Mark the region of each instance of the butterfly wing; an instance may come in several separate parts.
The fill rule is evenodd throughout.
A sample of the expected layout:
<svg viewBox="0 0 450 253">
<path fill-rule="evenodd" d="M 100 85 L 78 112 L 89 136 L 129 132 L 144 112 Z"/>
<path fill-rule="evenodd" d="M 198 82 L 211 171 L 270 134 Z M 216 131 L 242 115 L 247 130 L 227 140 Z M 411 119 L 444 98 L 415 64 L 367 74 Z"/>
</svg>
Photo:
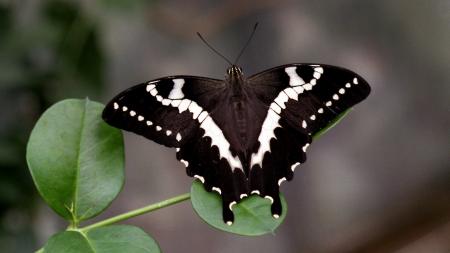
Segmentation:
<svg viewBox="0 0 450 253">
<path fill-rule="evenodd" d="M 239 199 L 240 193 L 248 192 L 246 178 L 239 157 L 231 152 L 231 145 L 222 130 L 229 121 L 224 109 L 229 107 L 224 96 L 226 96 L 226 85 L 223 81 L 206 78 L 187 76 L 174 76 L 156 80 L 137 85 L 121 93 L 109 102 L 103 113 L 104 120 L 112 126 L 136 133 L 165 146 L 177 148 L 177 157 L 186 167 L 187 174 L 200 180 L 204 185 L 207 191 L 216 191 L 222 195 L 224 221 L 230 224 L 234 221 L 231 208 Z M 224 122 L 217 122 L 218 118 L 222 118 Z"/>
<path fill-rule="evenodd" d="M 247 85 L 255 95 L 267 108 L 267 113 L 256 145 L 253 151 L 251 162 L 250 181 L 250 188 L 252 192 L 264 196 L 272 201 L 272 214 L 276 217 L 281 214 L 281 204 L 279 198 L 279 186 L 283 181 L 292 179 L 295 167 L 306 160 L 306 151 L 312 140 L 312 136 L 324 128 L 340 114 L 366 98 L 370 92 L 370 87 L 364 79 L 352 71 L 335 66 L 316 64 L 289 64 L 264 71 L 248 78 Z"/>
<path fill-rule="evenodd" d="M 190 76 L 172 76 L 143 83 L 130 88 L 119 94 L 108 103 L 103 112 L 103 119 L 112 126 L 136 133 L 165 146 L 172 147 L 180 147 L 184 143 L 194 136 L 200 125 L 199 118 L 204 119 L 208 112 L 214 108 L 214 99 L 224 86 L 223 81 L 214 79 Z"/>
</svg>

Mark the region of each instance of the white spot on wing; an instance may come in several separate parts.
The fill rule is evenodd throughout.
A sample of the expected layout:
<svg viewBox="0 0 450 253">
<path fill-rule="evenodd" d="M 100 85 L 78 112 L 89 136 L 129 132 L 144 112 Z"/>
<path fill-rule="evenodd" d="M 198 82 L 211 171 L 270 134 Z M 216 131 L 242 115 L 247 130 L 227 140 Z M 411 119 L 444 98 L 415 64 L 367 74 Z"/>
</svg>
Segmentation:
<svg viewBox="0 0 450 253">
<path fill-rule="evenodd" d="M 312 85 L 310 83 L 306 83 L 308 84 L 303 85 L 303 88 L 306 90 L 312 90 Z"/>
<path fill-rule="evenodd" d="M 185 82 L 185 80 L 183 79 L 173 79 L 174 84 L 173 88 L 170 92 L 168 96 L 169 99 L 181 99 L 185 96 L 184 95 L 182 91 L 182 88 Z"/>
<path fill-rule="evenodd" d="M 130 114 L 130 116 L 134 117 L 136 114 L 136 112 L 132 110 L 131 110 L 129 114 Z"/>
<path fill-rule="evenodd" d="M 314 115 L 310 116 L 311 121 L 312 120 L 315 120 L 317 118 L 315 117 L 317 116 Z"/>
<path fill-rule="evenodd" d="M 354 85 L 355 84 L 358 84 L 358 79 L 355 77 L 353 80 Z"/>
<path fill-rule="evenodd" d="M 332 105 L 332 103 L 333 102 L 330 101 L 326 102 L 326 106 L 328 106 L 328 107 Z"/>
<path fill-rule="evenodd" d="M 313 69 L 315 70 L 313 71 L 323 74 L 323 68 L 321 67 L 317 67 Z"/>
<path fill-rule="evenodd" d="M 160 102 L 164 105 L 167 106 L 171 104 L 171 100 L 169 99 L 164 99 Z"/>
<path fill-rule="evenodd" d="M 122 109 L 124 112 L 128 110 L 129 109 L 125 106 L 123 106 Z"/>
<path fill-rule="evenodd" d="M 270 200 L 271 204 L 274 202 L 273 198 L 270 196 L 267 195 L 263 197 L 267 199 Z"/>
<path fill-rule="evenodd" d="M 160 126 L 156 126 L 156 131 L 161 131 L 162 129 L 162 127 Z"/>
<path fill-rule="evenodd" d="M 291 171 L 294 172 L 296 167 L 301 164 L 298 162 L 294 164 L 291 166 Z"/>
<path fill-rule="evenodd" d="M 302 122 L 302 127 L 306 129 L 307 125 L 306 121 L 304 119 Z"/>
<path fill-rule="evenodd" d="M 232 211 L 233 206 L 236 204 L 236 201 L 232 201 L 229 205 L 229 209 Z"/>
<path fill-rule="evenodd" d="M 304 90 L 305 89 L 301 86 L 297 86 L 293 88 L 295 92 L 299 93 L 297 94 L 302 94 Z"/>
<path fill-rule="evenodd" d="M 218 192 L 220 195 L 222 193 L 220 188 L 216 187 L 212 187 L 212 190 Z"/>
<path fill-rule="evenodd" d="M 314 71 L 313 76 L 315 79 L 319 79 L 321 77 L 321 73 L 317 72 L 315 72 Z"/>
<path fill-rule="evenodd" d="M 155 88 L 155 85 L 153 84 L 148 84 L 146 87 L 146 91 L 149 92 Z"/>
<path fill-rule="evenodd" d="M 280 92 L 277 97 L 276 97 L 274 101 L 282 108 L 284 109 L 286 108 L 285 104 L 289 99 L 289 98 L 284 92 Z"/>
<path fill-rule="evenodd" d="M 182 138 L 180 134 L 181 133 L 177 133 L 176 138 L 177 141 L 180 141 Z"/>
<path fill-rule="evenodd" d="M 345 87 L 348 88 L 352 87 L 351 86 L 351 84 L 350 83 L 346 83 Z"/>
<path fill-rule="evenodd" d="M 138 117 L 138 121 L 143 121 L 144 119 L 144 117 L 140 115 Z"/>
<path fill-rule="evenodd" d="M 208 116 L 208 112 L 206 111 L 202 111 L 198 117 L 198 120 L 200 123 Z"/>
<path fill-rule="evenodd" d="M 289 87 L 289 88 L 284 89 L 284 92 L 288 95 L 290 99 L 297 100 L 298 100 L 298 95 L 296 91 L 292 88 Z"/>
<path fill-rule="evenodd" d="M 318 111 L 318 113 L 322 114 L 324 112 L 323 108 L 319 108 Z"/>
<path fill-rule="evenodd" d="M 281 185 L 285 180 L 286 182 L 286 178 L 284 177 L 278 180 L 278 185 L 281 186 Z"/>
<path fill-rule="evenodd" d="M 154 124 L 150 121 L 146 121 L 146 123 L 149 127 L 150 126 Z"/>
<path fill-rule="evenodd" d="M 185 99 L 183 99 L 178 107 L 179 112 L 181 113 L 188 109 L 188 107 L 191 102 L 191 100 Z"/>
<path fill-rule="evenodd" d="M 332 98 L 335 100 L 338 100 L 339 98 L 340 97 L 336 94 L 334 94 Z"/>
<path fill-rule="evenodd" d="M 180 104 L 182 100 L 172 100 L 171 105 L 171 106 L 176 107 L 178 107 Z"/>
<path fill-rule="evenodd" d="M 167 136 L 169 136 L 173 133 L 172 132 L 171 130 L 167 130 L 166 133 Z"/>
<path fill-rule="evenodd" d="M 303 152 L 307 152 L 306 151 L 310 144 L 308 143 L 306 143 L 302 148 Z"/>
<path fill-rule="evenodd" d="M 187 167 L 189 166 L 189 162 L 185 160 L 181 159 L 180 162 L 184 164 L 186 168 Z"/>
<path fill-rule="evenodd" d="M 241 194 L 240 197 L 240 199 L 242 199 L 248 196 L 247 194 Z"/>
<path fill-rule="evenodd" d="M 158 93 L 159 92 L 155 89 L 152 89 L 150 92 L 150 93 L 152 96 L 156 96 Z"/>
<path fill-rule="evenodd" d="M 194 175 L 194 179 L 195 178 L 199 179 L 203 184 L 205 181 L 204 177 L 198 175 Z"/>
<path fill-rule="evenodd" d="M 273 216 L 276 220 L 277 219 L 280 217 L 278 214 L 273 214 Z"/>
<path fill-rule="evenodd" d="M 258 190 L 254 190 L 250 193 L 252 194 L 256 194 L 259 195 L 260 193 L 260 191 Z"/>
<path fill-rule="evenodd" d="M 301 85 L 305 83 L 303 79 L 297 74 L 296 69 L 298 67 L 288 67 L 284 69 L 286 70 L 285 71 L 288 75 L 290 79 L 289 81 L 289 85 L 292 86 L 296 86 Z"/>
<path fill-rule="evenodd" d="M 281 112 L 281 109 L 279 105 L 273 102 L 272 104 L 271 102 L 270 108 L 278 114 L 282 113 Z"/>
<path fill-rule="evenodd" d="M 232 221 L 228 221 L 225 223 L 229 226 L 230 226 L 234 223 Z"/>
<path fill-rule="evenodd" d="M 119 107 L 119 106 L 116 102 L 112 105 L 115 107 L 113 108 L 117 110 Z"/>
<path fill-rule="evenodd" d="M 191 113 L 193 113 L 193 119 L 196 119 L 199 115 L 201 113 L 202 109 L 196 102 L 192 101 L 189 106 L 188 108 Z"/>
<path fill-rule="evenodd" d="M 345 92 L 345 90 L 346 89 L 343 88 L 339 89 L 339 93 L 342 94 L 346 93 Z"/>
</svg>

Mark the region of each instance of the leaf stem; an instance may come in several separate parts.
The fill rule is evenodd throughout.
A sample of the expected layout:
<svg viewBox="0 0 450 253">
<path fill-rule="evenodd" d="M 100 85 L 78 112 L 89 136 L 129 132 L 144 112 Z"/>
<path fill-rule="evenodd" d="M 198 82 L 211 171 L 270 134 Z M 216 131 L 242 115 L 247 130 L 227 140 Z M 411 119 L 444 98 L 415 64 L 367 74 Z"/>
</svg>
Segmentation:
<svg viewBox="0 0 450 253">
<path fill-rule="evenodd" d="M 118 215 L 98 222 L 79 229 L 72 229 L 80 232 L 85 233 L 92 229 L 109 225 L 138 216 L 150 212 L 166 207 L 173 205 L 186 200 L 190 198 L 190 193 L 185 193 L 156 203 L 140 208 Z M 44 253 L 44 247 L 34 252 L 37 253 Z M 69 226 L 69 230 L 71 229 Z"/>
<path fill-rule="evenodd" d="M 166 200 L 143 207 L 109 218 L 87 226 L 79 229 L 82 232 L 86 232 L 92 229 L 109 225 L 137 216 L 163 208 L 168 206 L 173 205 L 186 200 L 190 198 L 190 193 L 185 193 Z"/>
</svg>

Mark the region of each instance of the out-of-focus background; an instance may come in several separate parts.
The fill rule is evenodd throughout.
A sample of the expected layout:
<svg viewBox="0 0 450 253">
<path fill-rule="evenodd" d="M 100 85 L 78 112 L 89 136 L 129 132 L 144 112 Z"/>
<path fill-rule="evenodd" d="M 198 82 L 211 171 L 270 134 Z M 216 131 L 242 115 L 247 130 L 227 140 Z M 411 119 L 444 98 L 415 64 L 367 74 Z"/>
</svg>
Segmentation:
<svg viewBox="0 0 450 253">
<path fill-rule="evenodd" d="M 217 231 L 201 221 L 187 202 L 127 221 L 141 227 L 158 241 L 164 252 L 259 252 L 370 252 L 433 253 L 450 252 L 450 1 L 372 1 L 368 0 L 318 1 L 245 0 L 225 1 L 185 1 L 103 0 L 99 1 L 29 0 L 16 1 L 0 0 L 0 252 L 32 252 L 41 246 L 51 234 L 64 227 L 65 223 L 44 204 L 34 187 L 25 162 L 25 146 L 31 129 L 43 110 L 61 99 L 87 97 L 105 103 L 118 92 L 137 83 L 167 75 L 186 74 L 223 78 L 228 65 L 207 48 L 195 35 L 198 30 L 218 49 L 232 59 L 238 53 L 256 21 L 260 23 L 259 30 L 239 63 L 248 75 L 274 66 L 294 62 L 312 62 L 332 64 L 349 68 L 363 76 L 372 86 L 373 93 L 352 111 L 339 125 L 313 144 L 309 152 L 308 161 L 301 169 L 297 169 L 294 181 L 281 186 L 289 205 L 288 216 L 275 234 L 258 237 L 243 237 Z M 186 176 L 182 165 L 175 160 L 175 150 L 165 148 L 136 135 L 125 133 L 127 166 L 125 188 L 109 209 L 98 218 L 104 218 L 174 196 L 188 191 L 192 180 Z"/>
</svg>

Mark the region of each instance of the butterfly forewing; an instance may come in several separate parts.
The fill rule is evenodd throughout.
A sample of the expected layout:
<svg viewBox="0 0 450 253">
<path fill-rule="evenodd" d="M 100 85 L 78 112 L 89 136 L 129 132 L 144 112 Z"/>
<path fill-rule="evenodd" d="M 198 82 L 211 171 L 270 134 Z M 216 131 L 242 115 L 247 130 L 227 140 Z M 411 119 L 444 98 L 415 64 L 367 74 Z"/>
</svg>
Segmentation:
<svg viewBox="0 0 450 253">
<path fill-rule="evenodd" d="M 252 76 L 248 78 L 248 84 L 259 99 L 269 106 L 273 104 L 272 108 L 278 113 L 280 110 L 283 117 L 296 124 L 300 121 L 302 128 L 305 120 L 307 132 L 312 134 L 316 133 L 326 126 L 338 115 L 366 98 L 370 92 L 370 87 L 364 79 L 352 71 L 342 68 L 328 65 L 318 64 L 289 64 L 267 70 Z"/>
<path fill-rule="evenodd" d="M 194 135 L 200 124 L 199 117 L 204 117 L 208 110 L 212 108 L 214 104 L 214 99 L 220 92 L 223 87 L 223 82 L 219 80 L 198 77 L 186 76 L 173 76 L 151 81 L 137 85 L 121 93 L 112 100 L 106 107 L 103 113 L 104 120 L 113 126 L 141 135 L 158 143 L 170 147 L 180 147 L 184 141 Z"/>
</svg>

